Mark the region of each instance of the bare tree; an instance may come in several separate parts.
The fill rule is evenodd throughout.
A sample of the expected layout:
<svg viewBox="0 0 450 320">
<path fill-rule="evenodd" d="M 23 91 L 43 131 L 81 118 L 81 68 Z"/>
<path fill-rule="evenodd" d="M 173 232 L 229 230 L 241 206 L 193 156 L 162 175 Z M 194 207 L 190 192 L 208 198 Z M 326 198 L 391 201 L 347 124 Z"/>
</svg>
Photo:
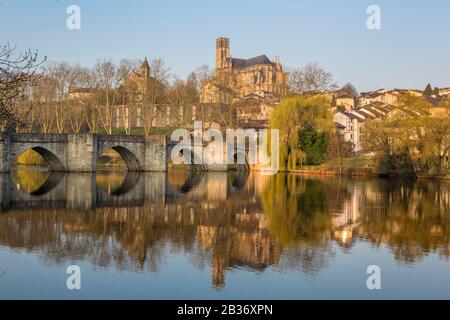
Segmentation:
<svg viewBox="0 0 450 320">
<path fill-rule="evenodd" d="M 132 116 L 137 114 L 137 107 L 135 99 L 128 97 L 128 95 L 132 96 L 135 95 L 137 88 L 135 88 L 135 84 L 129 85 L 131 84 L 127 83 L 133 70 L 138 68 L 140 63 L 139 60 L 122 59 L 119 63 L 117 70 L 117 74 L 118 88 L 114 91 L 121 96 L 121 104 L 122 104 L 118 110 L 121 114 L 122 124 L 126 134 L 131 134 L 131 124 L 130 120 Z"/>
<path fill-rule="evenodd" d="M 84 118 L 88 127 L 89 131 L 92 133 L 98 133 L 100 128 L 100 124 L 101 100 L 101 93 L 99 89 L 99 85 L 96 73 L 92 70 L 87 69 L 83 69 L 80 75 L 79 79 L 81 87 L 87 88 L 90 92 L 85 98 L 81 100 L 83 107 Z"/>
<path fill-rule="evenodd" d="M 316 63 L 311 63 L 300 69 L 294 69 L 290 70 L 289 75 L 289 86 L 292 93 L 296 94 L 311 93 L 315 93 L 328 91 L 337 88 L 337 85 L 333 82 L 332 74 L 323 69 L 321 66 Z"/>
<path fill-rule="evenodd" d="M 71 98 L 69 93 L 68 101 L 67 103 L 69 112 L 68 114 L 70 126 L 72 132 L 79 133 L 82 131 L 83 127 L 86 123 L 86 111 L 95 96 L 96 92 L 95 88 L 91 88 L 89 83 L 90 71 L 88 68 L 82 67 L 78 65 L 71 68 L 74 75 L 73 82 L 73 87 L 78 89 L 85 93 L 83 96 L 83 94 L 79 97 L 73 97 Z"/>
<path fill-rule="evenodd" d="M 203 86 L 209 81 L 213 80 L 215 77 L 215 72 L 207 65 L 202 65 L 195 69 L 193 73 L 195 74 L 197 81 L 197 90 L 200 91 Z"/>
<path fill-rule="evenodd" d="M 37 80 L 39 76 L 37 72 L 39 67 L 46 58 L 42 61 L 38 61 L 38 52 L 29 50 L 22 53 L 16 53 L 16 47 L 9 44 L 4 45 L 0 45 L 0 120 L 3 130 L 7 124 L 10 123 L 16 126 L 27 126 L 28 115 L 30 114 L 32 100 L 30 96 L 32 95 L 33 83 Z M 16 108 L 20 102 L 22 111 Z"/>
<path fill-rule="evenodd" d="M 112 106 L 114 103 L 115 94 L 114 91 L 116 89 L 117 75 L 116 67 L 114 63 L 110 60 L 106 60 L 102 61 L 97 61 L 95 68 L 95 73 L 101 90 L 103 94 L 103 99 L 100 95 L 101 101 L 103 100 L 104 104 L 98 104 L 99 118 L 102 126 L 105 130 L 107 134 L 111 135 L 113 128 L 113 110 Z"/>
<path fill-rule="evenodd" d="M 166 67 L 164 61 L 160 58 L 156 58 L 151 60 L 149 65 L 150 67 L 150 77 L 153 78 L 149 83 L 148 93 L 147 94 L 147 99 L 153 103 L 160 103 L 164 97 L 164 92 L 165 88 L 169 86 L 169 81 L 171 77 L 170 68 Z"/>
<path fill-rule="evenodd" d="M 357 89 L 353 84 L 349 83 L 346 83 L 341 89 L 343 91 L 355 97 L 358 97 L 359 95 L 359 93 Z"/>
<path fill-rule="evenodd" d="M 74 111 L 73 107 L 73 103 L 70 103 L 69 98 L 69 94 L 77 82 L 77 78 L 80 77 L 81 67 L 79 66 L 72 66 L 65 62 L 53 62 L 47 66 L 45 70 L 47 77 L 53 81 L 56 85 L 56 102 L 54 107 L 55 119 L 54 119 L 57 132 L 59 133 L 63 133 L 67 131 L 66 125 L 69 123 L 70 114 Z"/>
<path fill-rule="evenodd" d="M 198 101 L 198 93 L 196 87 L 196 81 L 195 74 L 191 73 L 188 77 L 186 81 L 178 78 L 177 77 L 170 87 L 167 94 L 167 99 L 171 107 L 172 112 L 174 117 L 176 117 L 176 124 L 184 127 L 188 127 L 192 119 L 192 108 L 194 104 Z"/>
<path fill-rule="evenodd" d="M 157 108 L 155 104 L 144 101 L 141 107 L 140 106 L 140 111 L 137 115 L 137 116 L 140 120 L 142 122 L 142 126 L 144 129 L 144 133 L 146 136 L 150 135 L 153 124 L 155 118 L 156 108 Z"/>
<path fill-rule="evenodd" d="M 34 85 L 33 96 L 33 108 L 30 112 L 28 131 L 32 132 L 36 123 L 42 133 L 46 133 L 51 132 L 54 121 L 54 110 L 57 99 L 57 83 L 55 79 L 46 74 L 44 69 L 44 73 Z"/>
</svg>

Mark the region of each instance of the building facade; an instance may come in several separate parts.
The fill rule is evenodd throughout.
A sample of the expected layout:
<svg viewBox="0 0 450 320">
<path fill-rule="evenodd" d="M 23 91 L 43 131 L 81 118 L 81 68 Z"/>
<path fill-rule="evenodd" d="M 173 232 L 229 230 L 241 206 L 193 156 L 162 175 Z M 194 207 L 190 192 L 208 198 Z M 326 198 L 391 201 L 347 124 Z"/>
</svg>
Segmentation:
<svg viewBox="0 0 450 320">
<path fill-rule="evenodd" d="M 235 91 L 228 87 L 223 86 L 214 81 L 210 81 L 205 84 L 201 89 L 200 95 L 200 99 L 201 103 L 208 104 L 230 105 L 233 101 L 235 95 Z"/>
<path fill-rule="evenodd" d="M 218 38 L 216 41 L 216 80 L 219 85 L 233 89 L 240 99 L 250 94 L 258 91 L 281 95 L 286 95 L 288 92 L 288 75 L 284 70 L 278 56 L 273 62 L 265 55 L 258 56 L 250 59 L 240 59 L 231 57 L 230 48 L 230 42 L 229 38 Z"/>
</svg>

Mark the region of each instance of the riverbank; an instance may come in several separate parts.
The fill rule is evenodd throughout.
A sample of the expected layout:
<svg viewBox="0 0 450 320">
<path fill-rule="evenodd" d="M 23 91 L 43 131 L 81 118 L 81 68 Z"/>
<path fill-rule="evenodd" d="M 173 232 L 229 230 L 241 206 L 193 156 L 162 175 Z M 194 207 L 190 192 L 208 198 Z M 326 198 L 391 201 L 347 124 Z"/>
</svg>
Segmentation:
<svg viewBox="0 0 450 320">
<path fill-rule="evenodd" d="M 292 173 L 305 174 L 310 175 L 333 176 L 346 176 L 361 177 L 380 176 L 375 171 L 375 164 L 372 158 L 354 157 L 351 158 L 333 159 L 328 161 L 321 165 L 317 166 L 305 166 L 301 169 L 291 170 L 293 169 L 286 170 L 283 172 Z"/>
<path fill-rule="evenodd" d="M 400 173 L 393 172 L 389 175 L 379 172 L 375 161 L 373 158 L 365 157 L 351 157 L 353 158 L 332 159 L 319 166 L 305 166 L 301 169 L 291 170 L 283 170 L 283 172 L 297 174 L 321 176 L 335 176 L 358 177 L 399 177 L 406 178 L 409 176 L 405 176 Z M 419 174 L 418 175 L 410 176 L 419 179 L 450 180 L 450 174 L 443 175 Z"/>
</svg>

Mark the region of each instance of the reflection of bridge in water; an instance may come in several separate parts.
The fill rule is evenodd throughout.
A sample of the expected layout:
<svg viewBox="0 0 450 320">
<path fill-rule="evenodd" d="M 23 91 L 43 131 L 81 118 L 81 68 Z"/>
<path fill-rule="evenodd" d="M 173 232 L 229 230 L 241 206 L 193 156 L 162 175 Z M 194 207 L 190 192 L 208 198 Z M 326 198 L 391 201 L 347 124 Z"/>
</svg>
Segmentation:
<svg viewBox="0 0 450 320">
<path fill-rule="evenodd" d="M 96 182 L 98 174 L 86 173 L 74 173 L 66 174 L 59 172 L 50 172 L 48 177 L 37 189 L 30 192 L 23 191 L 19 184 L 15 183 L 9 174 L 0 175 L 0 205 L 3 211 L 17 209 L 31 209 L 38 208 L 47 209 L 90 210 L 105 207 L 141 207 L 151 204 L 159 204 L 174 203 L 194 197 L 198 199 L 205 198 L 209 199 L 213 198 L 225 200 L 228 195 L 243 187 L 248 177 L 248 172 L 240 172 L 233 175 L 218 172 L 206 174 L 198 171 L 186 171 L 181 183 L 171 183 L 171 173 L 158 172 L 148 173 L 128 172 L 119 186 L 107 188 Z M 203 192 L 196 192 L 196 188 L 200 186 Z M 205 183 L 208 193 L 204 194 Z"/>
</svg>

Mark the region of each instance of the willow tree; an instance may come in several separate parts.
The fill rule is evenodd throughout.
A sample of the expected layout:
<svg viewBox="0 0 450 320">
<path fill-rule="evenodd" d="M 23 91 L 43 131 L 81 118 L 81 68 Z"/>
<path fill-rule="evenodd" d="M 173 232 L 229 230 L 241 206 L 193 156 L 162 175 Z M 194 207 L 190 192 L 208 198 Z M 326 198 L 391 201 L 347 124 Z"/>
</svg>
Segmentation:
<svg viewBox="0 0 450 320">
<path fill-rule="evenodd" d="M 270 124 L 271 129 L 278 129 L 280 132 L 280 165 L 282 169 L 295 169 L 298 165 L 302 165 L 307 157 L 306 150 L 302 150 L 300 144 L 300 135 L 303 130 L 313 130 L 319 134 L 324 134 L 329 135 L 334 133 L 335 129 L 332 118 L 332 113 L 330 110 L 328 101 L 322 97 L 316 96 L 298 96 L 289 98 L 283 100 L 278 108 L 275 109 L 271 115 Z"/>
</svg>

